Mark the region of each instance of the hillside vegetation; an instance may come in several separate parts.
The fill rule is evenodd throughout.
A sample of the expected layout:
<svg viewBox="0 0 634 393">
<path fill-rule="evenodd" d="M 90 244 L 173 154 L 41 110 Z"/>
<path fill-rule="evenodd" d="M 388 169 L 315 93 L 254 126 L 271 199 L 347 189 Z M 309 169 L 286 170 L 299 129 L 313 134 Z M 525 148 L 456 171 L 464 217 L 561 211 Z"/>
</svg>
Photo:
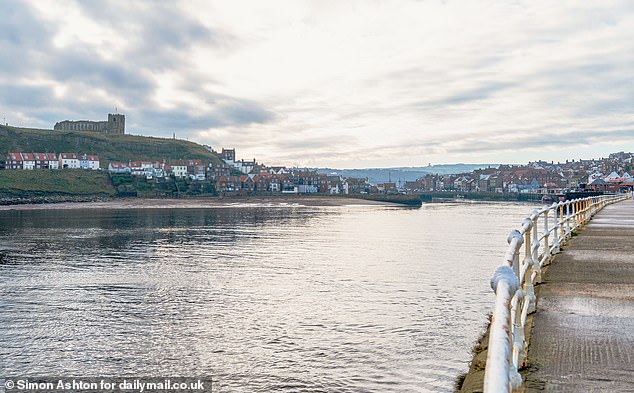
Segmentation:
<svg viewBox="0 0 634 393">
<path fill-rule="evenodd" d="M 64 131 L 24 128 L 20 128 L 0 125 L 0 159 L 3 159 L 8 152 L 72 152 L 99 155 L 102 168 L 106 168 L 109 161 L 128 161 L 132 160 L 145 161 L 159 161 L 165 159 L 198 159 L 208 161 L 218 162 L 218 158 L 199 144 L 187 141 L 162 138 L 127 135 L 110 135 L 86 131 Z"/>
<path fill-rule="evenodd" d="M 0 195 L 6 197 L 14 196 L 25 197 L 56 194 L 61 195 L 98 195 L 111 196 L 115 194 L 115 190 L 107 172 L 103 171 L 79 170 L 72 169 L 54 170 L 40 170 L 4 170 L 0 171 Z"/>
</svg>

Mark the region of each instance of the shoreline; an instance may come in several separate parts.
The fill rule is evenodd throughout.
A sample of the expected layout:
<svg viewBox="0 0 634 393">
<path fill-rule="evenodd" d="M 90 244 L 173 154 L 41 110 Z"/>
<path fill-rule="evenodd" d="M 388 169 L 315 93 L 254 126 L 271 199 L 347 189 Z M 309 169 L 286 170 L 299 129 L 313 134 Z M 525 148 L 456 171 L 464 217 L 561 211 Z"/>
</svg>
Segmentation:
<svg viewBox="0 0 634 393">
<path fill-rule="evenodd" d="M 337 196 L 251 196 L 243 197 L 221 197 L 171 199 L 131 198 L 110 199 L 83 201 L 66 201 L 43 203 L 28 203 L 1 205 L 0 211 L 19 210 L 54 210 L 77 209 L 157 209 L 218 208 L 241 207 L 330 207 L 365 206 L 407 207 L 398 203 Z"/>
</svg>

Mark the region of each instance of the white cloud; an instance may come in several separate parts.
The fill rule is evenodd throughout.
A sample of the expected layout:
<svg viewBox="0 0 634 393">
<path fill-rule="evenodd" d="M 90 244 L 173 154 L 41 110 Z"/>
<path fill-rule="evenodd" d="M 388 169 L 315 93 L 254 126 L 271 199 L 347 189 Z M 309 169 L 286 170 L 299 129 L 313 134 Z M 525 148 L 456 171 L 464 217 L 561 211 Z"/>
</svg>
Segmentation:
<svg viewBox="0 0 634 393">
<path fill-rule="evenodd" d="M 19 75 L 47 77 L 39 86 L 53 87 L 56 103 L 45 109 L 33 108 L 28 117 L 41 125 L 54 120 L 55 108 L 76 105 L 71 114 L 90 112 L 112 105 L 129 114 L 131 127 L 146 134 L 171 132 L 217 146 L 237 146 L 238 154 L 268 162 L 339 167 L 420 165 L 429 162 L 523 162 L 533 159 L 565 159 L 575 155 L 600 156 L 614 150 L 630 150 L 634 141 L 633 113 L 634 9 L 627 1 L 560 2 L 542 1 L 286 1 L 187 1 L 167 6 L 155 2 L 115 3 L 32 3 L 33 13 L 51 24 L 50 52 L 39 47 Z M 100 91 L 87 97 L 95 100 L 95 107 L 70 95 L 79 87 Z M 94 59 L 82 68 L 62 60 L 84 55 Z M 6 110 L 24 113 L 25 108 L 5 99 Z M 127 89 L 99 85 L 115 81 L 135 85 Z M 56 68 L 46 67 L 51 57 L 60 59 Z M 59 67 L 77 70 L 68 76 Z"/>
</svg>

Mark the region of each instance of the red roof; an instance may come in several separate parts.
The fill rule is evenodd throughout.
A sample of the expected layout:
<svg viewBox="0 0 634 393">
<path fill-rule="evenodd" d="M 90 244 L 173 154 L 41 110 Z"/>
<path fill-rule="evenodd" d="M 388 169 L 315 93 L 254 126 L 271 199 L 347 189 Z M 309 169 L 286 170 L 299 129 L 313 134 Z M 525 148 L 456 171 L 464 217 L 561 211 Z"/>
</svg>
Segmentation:
<svg viewBox="0 0 634 393">
<path fill-rule="evenodd" d="M 7 159 L 14 161 L 23 161 L 21 154 L 22 153 L 9 153 L 8 156 L 9 158 Z"/>
<path fill-rule="evenodd" d="M 40 161 L 46 161 L 55 160 L 58 158 L 56 158 L 54 153 L 32 153 L 35 160 Z"/>
</svg>

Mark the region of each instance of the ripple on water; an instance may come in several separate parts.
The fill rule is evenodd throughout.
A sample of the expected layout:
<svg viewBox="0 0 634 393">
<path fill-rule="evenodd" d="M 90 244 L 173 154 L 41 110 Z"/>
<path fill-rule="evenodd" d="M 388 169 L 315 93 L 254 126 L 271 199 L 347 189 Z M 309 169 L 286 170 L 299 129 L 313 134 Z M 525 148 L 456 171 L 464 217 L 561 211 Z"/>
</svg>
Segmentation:
<svg viewBox="0 0 634 393">
<path fill-rule="evenodd" d="M 168 209 L 0 212 L 0 375 L 213 375 L 217 392 L 372 392 L 451 391 L 454 377 L 467 369 L 471 346 L 484 324 L 492 299 L 487 279 L 504 253 L 506 235 L 530 208 L 519 204 L 462 204 L 411 209 L 387 209 L 380 207 L 325 208 L 245 206 L 217 209 Z M 479 234 L 471 229 L 484 226 L 488 229 Z"/>
</svg>

